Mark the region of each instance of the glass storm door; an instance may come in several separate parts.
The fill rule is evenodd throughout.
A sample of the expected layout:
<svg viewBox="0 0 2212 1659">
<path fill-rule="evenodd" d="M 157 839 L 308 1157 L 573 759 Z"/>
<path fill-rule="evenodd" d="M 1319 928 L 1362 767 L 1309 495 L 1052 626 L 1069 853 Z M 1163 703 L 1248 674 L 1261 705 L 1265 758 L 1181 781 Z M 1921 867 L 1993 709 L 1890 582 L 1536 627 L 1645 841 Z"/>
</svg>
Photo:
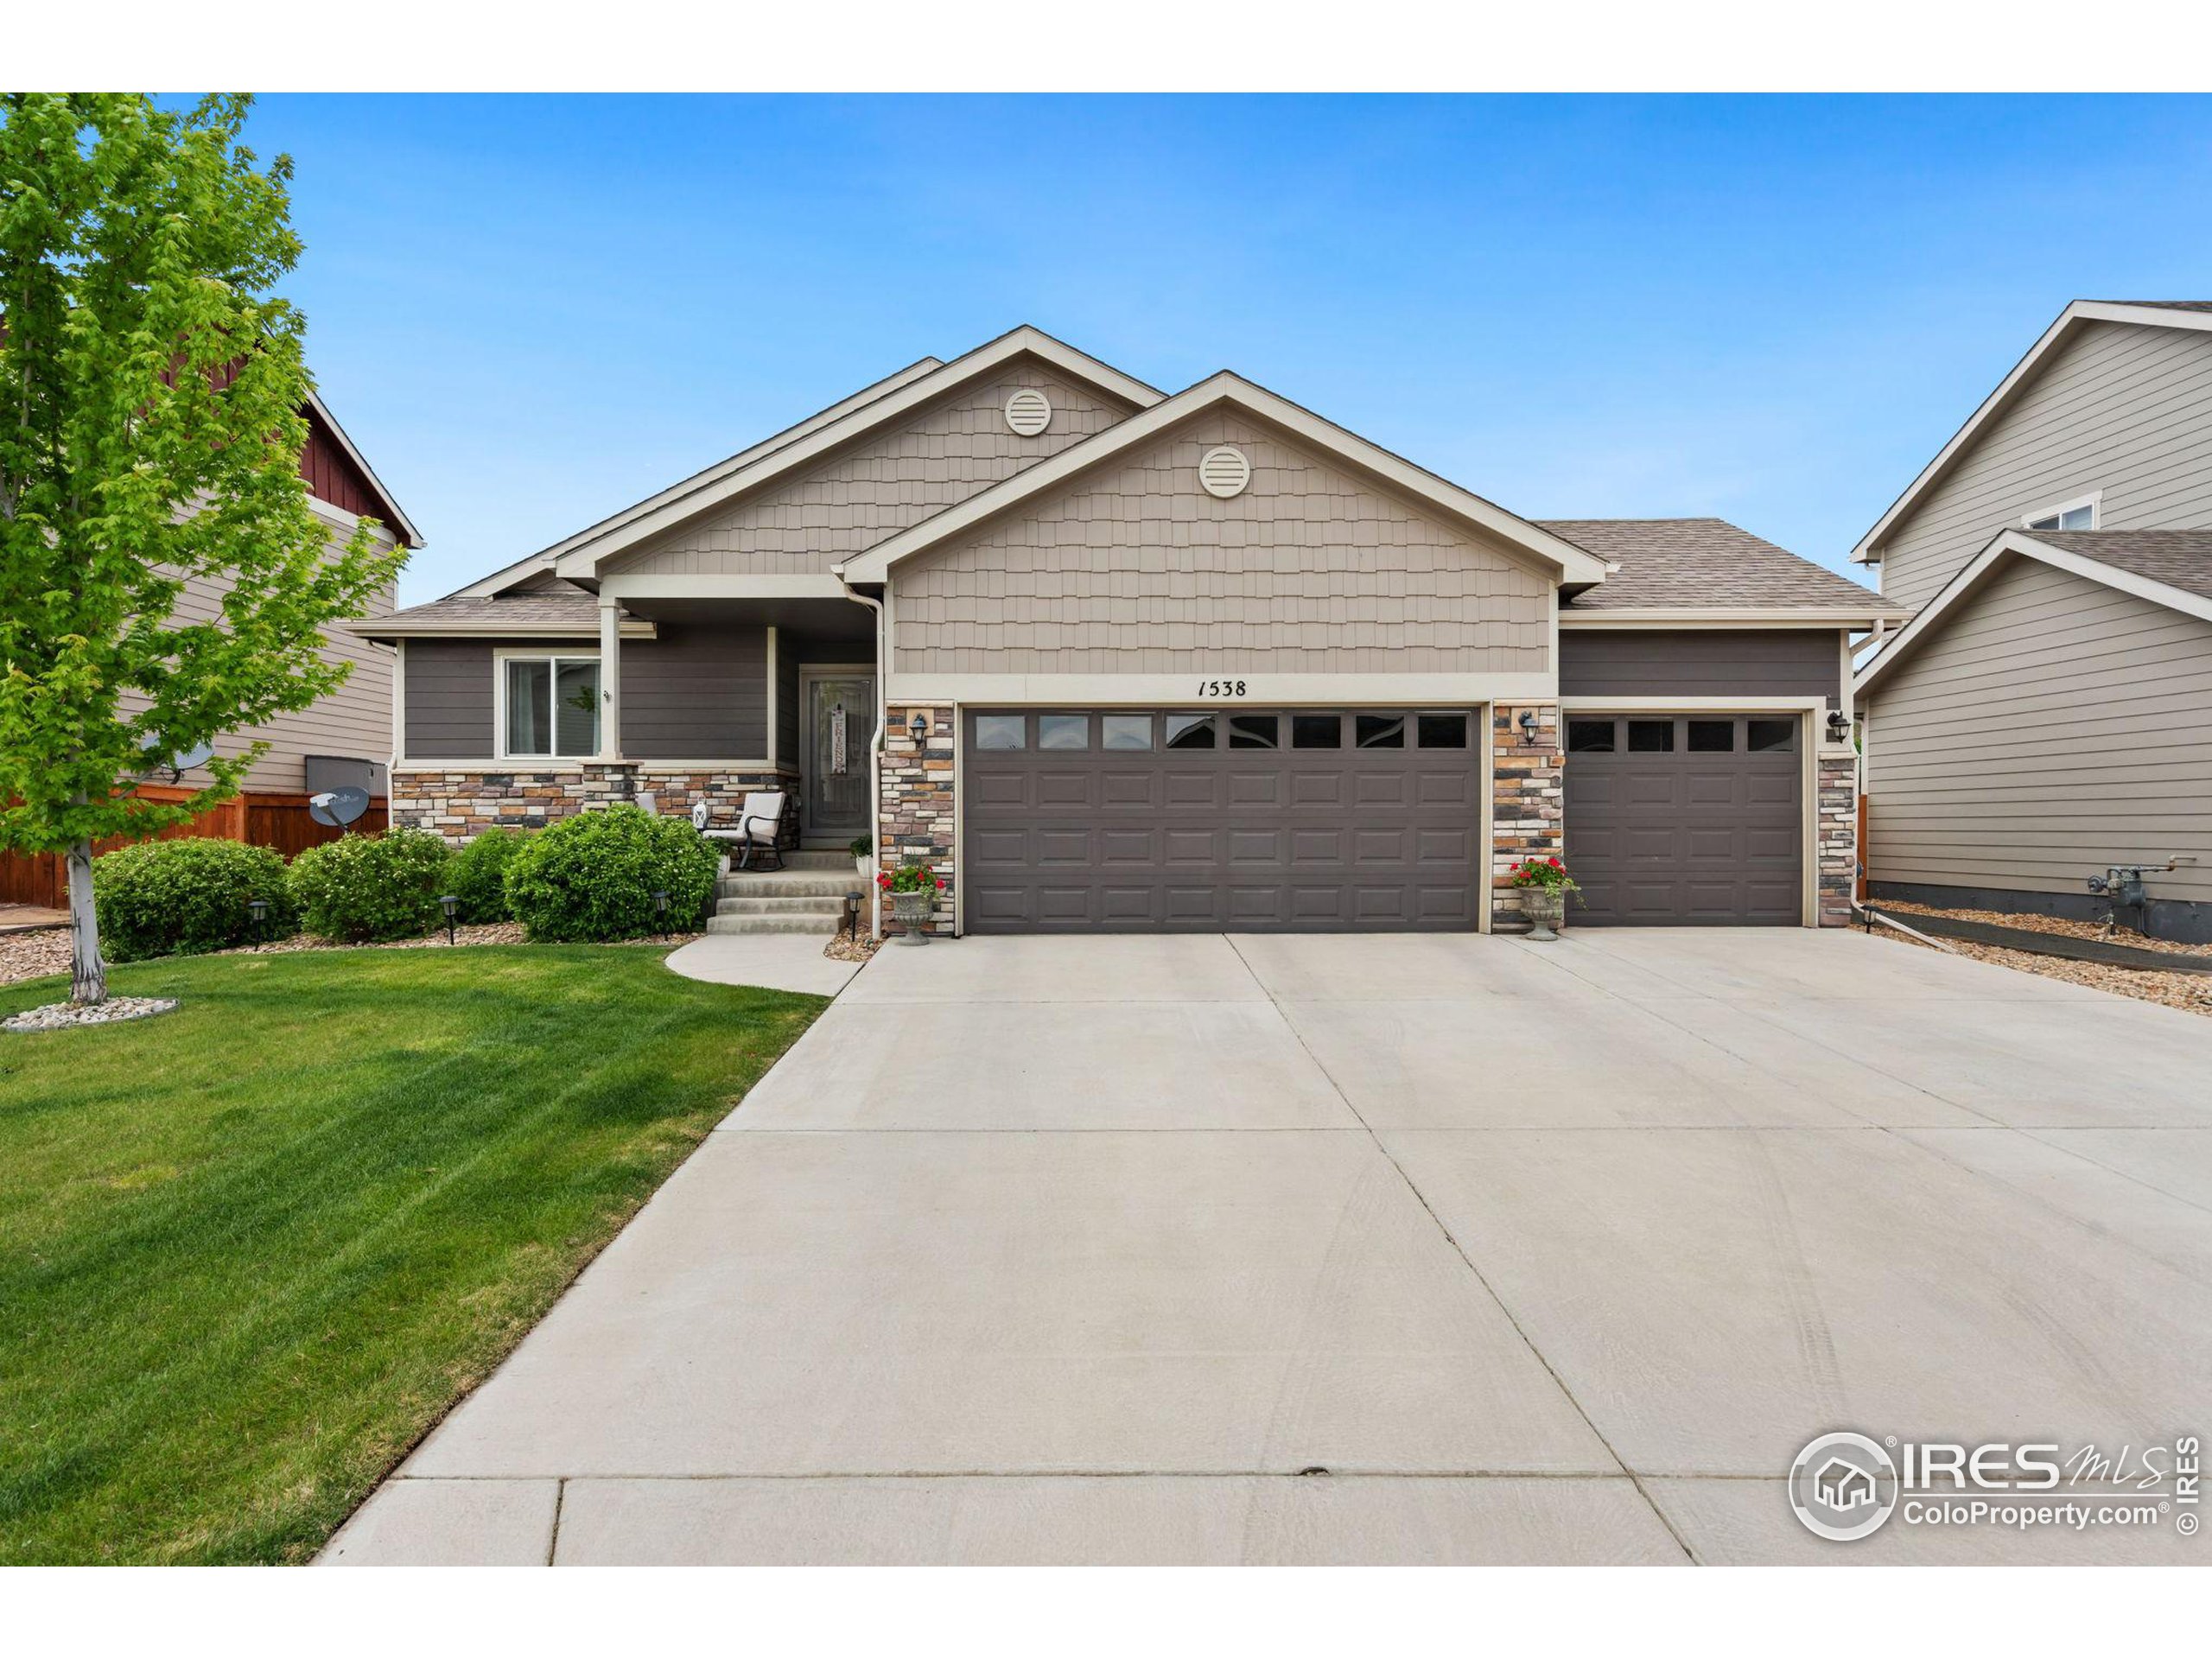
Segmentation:
<svg viewBox="0 0 2212 1659">
<path fill-rule="evenodd" d="M 875 709 L 874 682 L 870 675 L 809 677 L 804 702 L 807 723 L 804 790 L 804 830 L 812 835 L 852 838 L 866 833 L 869 826 L 870 751 L 874 735 Z"/>
</svg>

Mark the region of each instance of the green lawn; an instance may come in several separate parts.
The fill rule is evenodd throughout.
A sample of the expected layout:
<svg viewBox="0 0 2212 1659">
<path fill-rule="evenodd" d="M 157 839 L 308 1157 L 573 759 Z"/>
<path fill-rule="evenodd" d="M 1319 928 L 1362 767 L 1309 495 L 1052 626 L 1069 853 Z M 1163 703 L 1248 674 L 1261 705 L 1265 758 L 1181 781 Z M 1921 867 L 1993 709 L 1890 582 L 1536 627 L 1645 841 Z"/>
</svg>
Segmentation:
<svg viewBox="0 0 2212 1659">
<path fill-rule="evenodd" d="M 273 1562 L 306 1560 L 414 1442 L 509 1351 L 572 1277 L 825 1006 L 823 998 L 700 984 L 669 974 L 654 948 L 509 947 L 320 952 L 174 960 L 115 969 L 114 992 L 184 997 L 175 1014 L 103 1028 L 0 1037 L 0 1561 Z M 66 994 L 65 982 L 0 987 L 0 1017 Z"/>
</svg>

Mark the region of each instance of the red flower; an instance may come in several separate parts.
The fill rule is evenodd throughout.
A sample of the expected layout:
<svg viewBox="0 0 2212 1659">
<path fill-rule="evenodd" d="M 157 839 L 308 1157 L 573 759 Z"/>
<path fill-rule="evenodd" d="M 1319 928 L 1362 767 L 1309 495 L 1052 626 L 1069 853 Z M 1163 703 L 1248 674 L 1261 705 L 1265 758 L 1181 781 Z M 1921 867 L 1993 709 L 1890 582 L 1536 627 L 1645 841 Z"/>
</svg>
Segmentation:
<svg viewBox="0 0 2212 1659">
<path fill-rule="evenodd" d="M 1548 865 L 1555 868 L 1561 868 L 1560 861 L 1555 855 L 1548 859 Z"/>
<path fill-rule="evenodd" d="M 892 884 L 892 877 L 888 873 L 880 874 L 877 878 L 880 887 L 888 890 Z"/>
</svg>

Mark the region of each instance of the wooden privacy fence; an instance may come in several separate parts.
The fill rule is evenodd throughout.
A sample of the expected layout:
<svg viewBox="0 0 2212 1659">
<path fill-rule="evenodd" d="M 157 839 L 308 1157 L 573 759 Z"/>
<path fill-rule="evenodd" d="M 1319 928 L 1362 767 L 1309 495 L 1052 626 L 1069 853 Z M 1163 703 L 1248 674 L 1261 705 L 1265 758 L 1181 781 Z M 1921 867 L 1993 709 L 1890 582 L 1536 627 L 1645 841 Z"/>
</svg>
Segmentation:
<svg viewBox="0 0 2212 1659">
<path fill-rule="evenodd" d="M 337 839 L 345 832 L 321 824 L 309 817 L 307 793 L 254 793 L 235 797 L 205 811 L 186 823 L 162 830 L 155 837 L 111 837 L 95 843 L 95 854 L 105 853 L 141 839 L 218 838 L 271 848 L 288 860 L 310 847 Z M 67 901 L 66 866 L 60 855 L 0 851 L 0 904 L 65 908 Z M 373 797 L 366 813 L 350 828 L 357 834 L 380 834 L 388 825 L 388 802 Z M 193 791 L 145 784 L 131 792 L 147 801 L 173 804 L 188 799 Z"/>
</svg>

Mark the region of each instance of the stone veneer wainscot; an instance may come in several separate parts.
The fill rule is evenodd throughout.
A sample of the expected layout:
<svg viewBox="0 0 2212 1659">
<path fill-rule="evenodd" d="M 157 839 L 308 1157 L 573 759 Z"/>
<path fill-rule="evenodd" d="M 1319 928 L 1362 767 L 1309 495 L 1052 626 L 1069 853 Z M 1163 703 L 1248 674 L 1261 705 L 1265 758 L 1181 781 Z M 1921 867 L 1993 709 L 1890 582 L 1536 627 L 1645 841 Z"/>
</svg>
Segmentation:
<svg viewBox="0 0 2212 1659">
<path fill-rule="evenodd" d="M 754 769 L 732 772 L 661 769 L 645 763 L 587 763 L 580 767 L 461 770 L 403 767 L 391 774 L 391 821 L 430 830 L 457 845 L 493 828 L 535 828 L 592 806 L 628 801 L 667 815 L 687 815 L 700 798 L 712 802 L 716 823 L 733 823 L 745 793 L 779 788 L 795 792 L 798 780 L 794 772 Z"/>
</svg>

